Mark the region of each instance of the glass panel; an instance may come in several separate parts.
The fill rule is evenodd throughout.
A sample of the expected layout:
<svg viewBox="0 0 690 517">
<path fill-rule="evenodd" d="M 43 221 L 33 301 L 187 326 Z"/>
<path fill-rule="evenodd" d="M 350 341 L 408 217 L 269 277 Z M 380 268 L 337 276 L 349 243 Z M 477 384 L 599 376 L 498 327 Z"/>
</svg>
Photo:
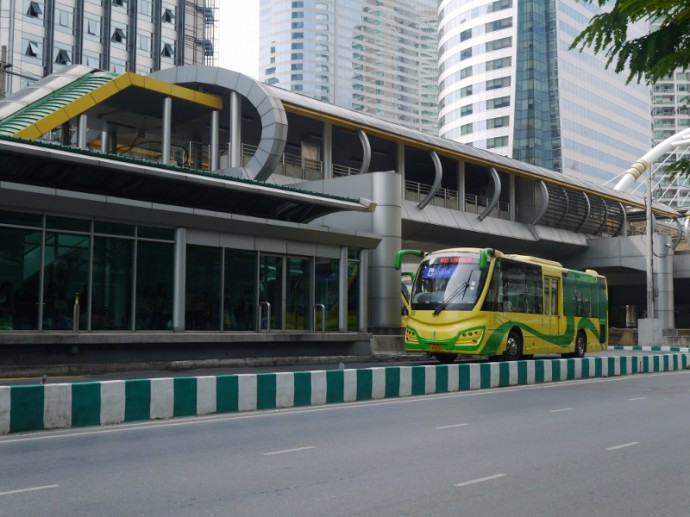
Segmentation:
<svg viewBox="0 0 690 517">
<path fill-rule="evenodd" d="M 321 318 L 325 316 L 325 330 L 338 330 L 339 296 L 339 259 L 317 258 L 315 269 L 315 304 L 323 304 L 325 309 L 324 313 L 317 309 L 314 325 L 315 330 L 320 331 L 322 328 L 322 322 Z"/>
<path fill-rule="evenodd" d="M 47 216 L 46 221 L 46 227 L 50 229 L 81 232 L 91 232 L 91 221 L 86 219 L 77 219 L 65 217 Z"/>
<path fill-rule="evenodd" d="M 287 263 L 288 265 L 286 283 L 286 329 L 294 329 L 305 330 L 310 328 L 311 309 L 310 298 L 311 283 L 310 264 L 310 260 L 305 258 L 291 257 L 287 257 Z"/>
<path fill-rule="evenodd" d="M 90 236 L 46 232 L 45 245 L 44 287 L 43 313 L 43 330 L 72 330 L 74 304 L 76 295 L 80 293 L 80 299 L 85 299 L 88 283 L 90 247 Z M 86 308 L 81 306 L 83 314 Z M 84 325 L 78 327 L 84 329 Z"/>
<path fill-rule="evenodd" d="M 257 252 L 225 249 L 225 277 L 223 330 L 256 330 L 256 326 L 257 274 Z"/>
<path fill-rule="evenodd" d="M 271 315 L 270 328 L 275 329 L 282 329 L 283 293 L 283 258 L 278 256 L 262 255 L 260 259 L 259 303 L 268 302 L 270 306 Z M 266 329 L 268 324 L 267 315 L 267 306 L 261 305 L 261 329 Z"/>
<path fill-rule="evenodd" d="M 132 225 L 110 222 L 100 221 L 94 221 L 94 233 L 105 234 L 127 236 L 134 236 L 134 231 L 135 227 Z"/>
<path fill-rule="evenodd" d="M 0 241 L 2 245 L 0 249 L 0 330 L 36 330 L 38 326 L 38 314 L 41 253 L 41 239 L 43 234 L 39 231 L 23 230 L 8 228 L 0 228 Z"/>
<path fill-rule="evenodd" d="M 174 241 L 175 237 L 175 230 L 170 228 L 151 227 L 145 226 L 138 226 L 138 237 L 142 238 Z"/>
<path fill-rule="evenodd" d="M 15 212 L 6 211 L 0 210 L 0 223 L 24 226 L 42 227 L 42 216 L 39 214 L 35 214 Z"/>
<path fill-rule="evenodd" d="M 359 284 L 359 269 L 360 265 L 359 260 L 350 260 L 348 262 L 348 309 L 347 326 L 348 330 L 354 331 L 359 330 L 359 295 L 360 291 Z M 351 250 L 348 254 L 352 254 Z"/>
<path fill-rule="evenodd" d="M 94 243 L 93 274 L 92 282 L 91 315 L 91 330 L 131 330 L 133 273 L 133 259 L 134 241 L 125 239 L 96 237 Z M 88 299 L 85 297 L 80 300 L 82 315 L 86 316 Z"/>
<path fill-rule="evenodd" d="M 185 326 L 187 330 L 220 330 L 220 298 L 221 280 L 222 248 L 194 245 L 187 245 L 186 296 L 186 309 Z"/>
<path fill-rule="evenodd" d="M 139 241 L 137 249 L 136 326 L 137 330 L 159 330 L 172 329 L 173 288 L 174 284 L 174 245 L 170 243 L 144 242 Z"/>
</svg>

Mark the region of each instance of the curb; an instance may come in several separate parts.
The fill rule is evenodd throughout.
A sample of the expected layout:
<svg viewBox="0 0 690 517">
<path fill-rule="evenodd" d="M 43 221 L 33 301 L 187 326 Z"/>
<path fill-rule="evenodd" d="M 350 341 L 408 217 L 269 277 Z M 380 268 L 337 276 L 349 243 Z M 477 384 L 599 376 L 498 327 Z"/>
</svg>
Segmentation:
<svg viewBox="0 0 690 517">
<path fill-rule="evenodd" d="M 687 369 L 690 362 L 690 350 L 682 349 L 670 354 L 506 362 L 416 366 L 375 367 L 371 368 L 143 379 L 39 385 L 0 386 L 0 435 L 11 433 L 137 422 L 148 420 L 329 404 L 544 383 L 569 380 L 664 372 Z"/>
</svg>

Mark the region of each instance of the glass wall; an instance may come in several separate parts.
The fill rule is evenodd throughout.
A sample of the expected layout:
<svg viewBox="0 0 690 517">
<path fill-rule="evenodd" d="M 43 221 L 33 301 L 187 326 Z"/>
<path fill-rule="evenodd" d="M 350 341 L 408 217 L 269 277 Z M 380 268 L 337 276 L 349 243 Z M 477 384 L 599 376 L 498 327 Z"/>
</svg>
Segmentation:
<svg viewBox="0 0 690 517">
<path fill-rule="evenodd" d="M 87 235 L 72 234 L 55 231 L 46 231 L 45 238 L 43 276 L 43 311 L 42 318 L 44 330 L 71 330 L 75 328 L 81 328 L 81 322 L 74 322 L 74 307 L 76 298 L 87 300 L 89 272 L 91 236 Z"/>
<path fill-rule="evenodd" d="M 359 307 L 360 287 L 359 283 L 360 265 L 360 259 L 358 250 L 348 250 L 348 294 L 347 329 L 351 331 L 355 331 L 359 330 L 360 323 L 359 318 Z"/>
<path fill-rule="evenodd" d="M 0 212 L 0 221 L 4 226 L 0 226 L 0 297 L 0 330 L 36 330 L 38 326 L 38 317 L 41 261 L 42 219 L 41 215 Z M 24 228 L 16 227 L 10 225 L 24 226 Z"/>
<path fill-rule="evenodd" d="M 283 278 L 284 262 L 283 257 L 271 255 L 261 255 L 259 265 L 259 299 L 261 320 L 260 325 L 260 330 L 269 328 L 274 329 L 282 329 L 283 317 L 282 319 L 283 307 L 283 288 L 284 282 Z M 268 318 L 269 307 L 271 315 L 270 320 Z"/>
<path fill-rule="evenodd" d="M 256 331 L 257 280 L 257 252 L 231 249 L 225 249 L 224 281 L 223 330 L 239 330 Z"/>
<path fill-rule="evenodd" d="M 315 265 L 315 303 L 323 305 L 323 311 L 317 309 L 314 325 L 315 330 L 320 330 L 323 328 L 328 331 L 333 331 L 338 330 L 339 294 L 339 260 L 335 259 L 321 258 L 317 258 Z M 325 318 L 325 324 L 323 323 L 322 318 Z"/>
<path fill-rule="evenodd" d="M 81 295 L 80 304 L 86 309 L 90 304 L 91 310 L 91 330 L 132 330 L 133 290 L 132 280 L 134 276 L 134 239 L 98 236 L 94 240 L 93 265 L 93 272 L 90 301 L 87 296 Z M 82 322 L 88 315 L 88 311 L 82 310 Z"/>
<path fill-rule="evenodd" d="M 186 308 L 185 325 L 187 330 L 220 330 L 221 314 L 221 291 L 223 284 L 221 279 L 222 261 L 222 249 L 205 246 L 188 245 L 187 249 L 186 294 Z"/>
<path fill-rule="evenodd" d="M 310 303 L 311 283 L 311 259 L 296 257 L 286 257 L 287 266 L 286 271 L 286 301 L 285 328 L 292 330 L 307 330 L 311 328 L 310 323 L 313 303 Z"/>
<path fill-rule="evenodd" d="M 138 241 L 137 251 L 136 314 L 136 330 L 167 330 L 172 329 L 172 318 L 174 275 L 174 243 Z"/>
<path fill-rule="evenodd" d="M 175 279 L 175 229 L 141 226 L 96 220 L 0 211 L 0 330 L 99 331 L 172 331 Z M 322 330 L 335 331 L 339 330 L 340 259 L 266 254 L 256 251 L 189 244 L 186 251 L 185 329 L 211 331 Z M 359 252 L 352 249 L 349 253 L 347 286 L 348 306 L 348 330 L 359 330 L 360 267 Z"/>
</svg>

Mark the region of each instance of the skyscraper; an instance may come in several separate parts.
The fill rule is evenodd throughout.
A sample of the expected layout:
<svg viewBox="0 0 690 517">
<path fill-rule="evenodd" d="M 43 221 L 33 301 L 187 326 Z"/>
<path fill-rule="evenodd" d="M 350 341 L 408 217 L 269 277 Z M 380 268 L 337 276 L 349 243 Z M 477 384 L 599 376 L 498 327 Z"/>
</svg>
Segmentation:
<svg viewBox="0 0 690 517">
<path fill-rule="evenodd" d="M 64 66 L 79 64 L 116 72 L 132 71 L 145 74 L 152 71 L 185 64 L 215 64 L 215 0 L 21 0 L 0 0 L 0 43 L 3 53 L 1 58 L 6 68 L 4 79 L 0 84 L 0 94 L 14 92 L 51 73 Z"/>
<path fill-rule="evenodd" d="M 650 148 L 650 95 L 648 86 L 633 83 L 626 85 L 626 75 L 605 69 L 605 55 L 569 50 L 570 44 L 599 10 L 598 5 L 574 0 L 442 0 L 439 4 L 439 100 L 440 132 L 442 136 L 564 173 L 582 175 L 599 181 L 606 180 L 625 169 Z M 631 29 L 643 33 L 644 26 Z"/>
<path fill-rule="evenodd" d="M 437 101 L 437 0 L 261 0 L 260 29 L 260 79 L 268 83 L 337 105 L 363 112 L 434 134 L 438 134 Z"/>
</svg>

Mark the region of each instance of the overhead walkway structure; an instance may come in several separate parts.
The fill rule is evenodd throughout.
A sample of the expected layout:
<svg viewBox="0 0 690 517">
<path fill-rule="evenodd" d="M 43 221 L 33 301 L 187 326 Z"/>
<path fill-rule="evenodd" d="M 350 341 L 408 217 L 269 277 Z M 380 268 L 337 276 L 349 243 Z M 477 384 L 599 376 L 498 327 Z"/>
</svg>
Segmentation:
<svg viewBox="0 0 690 517">
<path fill-rule="evenodd" d="M 359 264 L 367 272 L 359 299 L 363 328 L 373 332 L 399 327 L 399 273 L 393 267 L 393 256 L 402 246 L 429 249 L 454 246 L 489 246 L 513 253 L 525 253 L 573 263 L 586 254 L 594 240 L 631 238 L 631 217 L 645 209 L 644 201 L 638 196 L 531 165 L 325 103 L 258 82 L 239 73 L 214 67 L 184 66 L 160 71 L 145 78 L 131 73 L 116 76 L 82 67 L 66 70 L 61 82 L 51 76 L 57 88 L 44 88 L 25 104 L 12 97 L 0 106 L 0 181 L 10 188 L 0 189 L 0 202 L 4 207 L 36 206 L 61 190 L 121 201 L 112 213 L 115 218 L 145 217 L 142 207 L 128 212 L 127 202 L 146 203 L 155 220 L 185 228 L 203 243 L 208 231 L 221 231 L 216 242 L 224 242 L 223 231 L 238 232 L 269 250 L 291 248 L 267 243 L 273 238 L 343 246 L 342 264 L 347 262 L 347 249 L 362 251 Z M 658 219 L 676 220 L 680 214 L 672 208 L 656 202 L 652 209 Z M 51 205 L 64 210 L 77 205 L 63 201 Z M 83 201 L 84 213 L 99 205 Z M 42 195 L 31 186 L 53 189 Z"/>
</svg>

